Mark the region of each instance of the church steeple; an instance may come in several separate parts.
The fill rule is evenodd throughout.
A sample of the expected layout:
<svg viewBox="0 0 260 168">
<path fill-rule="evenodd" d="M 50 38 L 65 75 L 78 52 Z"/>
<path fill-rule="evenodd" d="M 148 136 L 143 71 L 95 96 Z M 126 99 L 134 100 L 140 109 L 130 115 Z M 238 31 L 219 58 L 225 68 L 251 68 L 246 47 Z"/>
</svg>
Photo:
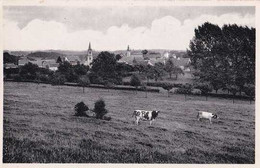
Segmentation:
<svg viewBox="0 0 260 168">
<path fill-rule="evenodd" d="M 126 56 L 129 57 L 131 56 L 131 52 L 129 46 L 129 44 L 127 48 Z"/>
<path fill-rule="evenodd" d="M 89 41 L 89 46 L 88 50 L 92 50 L 91 47 L 91 43 Z"/>
<path fill-rule="evenodd" d="M 93 61 L 93 55 L 91 47 L 91 43 L 89 41 L 89 45 L 87 54 L 85 59 L 85 63 L 83 63 L 87 66 L 92 66 L 90 65 Z"/>
</svg>

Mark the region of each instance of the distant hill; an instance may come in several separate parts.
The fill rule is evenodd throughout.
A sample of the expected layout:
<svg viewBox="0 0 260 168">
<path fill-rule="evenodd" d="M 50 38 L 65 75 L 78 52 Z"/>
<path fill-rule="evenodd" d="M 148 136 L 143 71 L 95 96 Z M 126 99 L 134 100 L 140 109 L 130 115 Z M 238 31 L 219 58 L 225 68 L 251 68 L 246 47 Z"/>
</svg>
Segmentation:
<svg viewBox="0 0 260 168">
<path fill-rule="evenodd" d="M 5 52 L 6 52 L 14 56 L 18 56 L 19 57 L 24 56 L 28 56 L 30 60 L 31 59 L 40 59 L 38 58 L 45 59 L 57 59 L 60 55 L 61 57 L 68 56 L 66 57 L 73 56 L 77 56 L 82 57 L 87 55 L 87 50 L 81 51 L 63 50 L 51 50 L 33 51 L 10 51 L 6 50 Z M 170 55 L 174 54 L 179 57 L 187 57 L 186 51 L 169 50 L 161 49 L 151 49 L 147 51 L 149 52 L 158 53 L 162 54 L 167 51 L 171 54 Z M 114 51 L 108 51 L 115 54 L 125 54 L 126 52 L 126 50 L 116 50 Z M 99 51 L 93 50 L 93 57 L 96 58 L 101 51 Z M 136 52 L 140 52 L 143 50 L 139 49 L 137 50 L 131 50 Z"/>
<path fill-rule="evenodd" d="M 32 52 L 30 51 L 14 51 L 4 50 L 5 53 L 8 53 L 14 56 L 18 56 L 19 57 L 28 55 L 28 54 Z"/>
<path fill-rule="evenodd" d="M 63 57 L 64 55 L 65 54 L 61 54 L 56 52 L 34 52 L 29 54 L 28 53 L 27 57 L 33 59 L 40 59 L 38 58 L 43 59 L 55 59 L 55 60 L 59 57 Z"/>
</svg>

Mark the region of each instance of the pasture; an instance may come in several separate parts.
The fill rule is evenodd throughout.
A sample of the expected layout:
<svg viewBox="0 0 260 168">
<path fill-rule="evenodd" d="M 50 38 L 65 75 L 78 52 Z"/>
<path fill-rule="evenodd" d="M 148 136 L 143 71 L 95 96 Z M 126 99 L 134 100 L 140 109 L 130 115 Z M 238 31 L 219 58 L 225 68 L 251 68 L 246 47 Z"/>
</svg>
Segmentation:
<svg viewBox="0 0 260 168">
<path fill-rule="evenodd" d="M 209 163 L 239 163 L 250 164 L 255 163 L 255 106 L 247 101 L 237 101 L 232 105 L 232 100 L 217 98 L 210 98 L 207 102 L 204 97 L 190 97 L 184 102 L 184 95 L 172 95 L 168 98 L 166 93 L 148 93 L 148 98 L 145 98 L 145 92 L 140 92 L 113 90 L 86 88 L 84 94 L 81 87 L 62 86 L 59 92 L 57 86 L 40 84 L 37 89 L 37 84 L 31 83 L 4 82 L 4 121 L 3 156 L 3 163 Z M 99 120 L 92 118 L 74 116 L 74 104 L 82 101 L 92 109 L 95 101 L 102 97 L 105 101 L 108 112 L 107 116 L 113 117 L 110 121 Z M 141 121 L 139 126 L 135 125 L 132 114 L 135 109 L 158 110 L 162 111 L 150 127 L 149 122 Z M 197 109 L 217 113 L 220 119 L 215 120 L 211 126 L 208 120 L 198 121 L 196 117 Z"/>
</svg>

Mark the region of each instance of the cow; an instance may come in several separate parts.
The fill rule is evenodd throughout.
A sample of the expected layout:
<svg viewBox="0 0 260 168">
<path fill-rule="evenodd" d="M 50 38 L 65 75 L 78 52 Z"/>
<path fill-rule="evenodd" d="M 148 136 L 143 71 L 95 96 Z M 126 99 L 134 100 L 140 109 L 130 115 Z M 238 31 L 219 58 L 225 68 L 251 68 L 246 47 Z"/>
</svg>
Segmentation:
<svg viewBox="0 0 260 168">
<path fill-rule="evenodd" d="M 138 124 L 140 119 L 143 120 L 150 121 L 150 125 L 152 124 L 152 120 L 153 122 L 158 115 L 160 111 L 152 110 L 154 111 L 140 110 L 134 110 L 134 112 L 132 116 L 132 117 L 135 116 L 137 126 Z"/>
<path fill-rule="evenodd" d="M 219 118 L 217 115 L 212 113 L 203 111 L 199 111 L 197 115 L 198 121 L 200 121 L 200 119 L 204 118 L 205 119 L 209 119 L 210 123 L 211 124 L 212 124 L 211 120 L 212 118 L 217 119 Z"/>
</svg>

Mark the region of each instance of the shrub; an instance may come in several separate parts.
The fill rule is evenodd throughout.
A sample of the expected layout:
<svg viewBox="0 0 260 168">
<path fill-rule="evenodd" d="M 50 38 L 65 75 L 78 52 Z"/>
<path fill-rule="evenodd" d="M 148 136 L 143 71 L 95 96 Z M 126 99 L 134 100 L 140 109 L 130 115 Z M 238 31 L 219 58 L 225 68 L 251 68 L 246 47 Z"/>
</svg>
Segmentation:
<svg viewBox="0 0 260 168">
<path fill-rule="evenodd" d="M 244 87 L 244 91 L 247 96 L 249 96 L 250 100 L 250 105 L 251 103 L 251 101 L 254 100 L 255 94 L 255 85 L 250 84 L 246 84 Z"/>
<path fill-rule="evenodd" d="M 130 85 L 136 87 L 137 90 L 138 86 L 141 86 L 141 80 L 139 75 L 135 74 L 134 74 L 131 76 Z"/>
<path fill-rule="evenodd" d="M 200 90 L 201 92 L 201 94 L 206 95 L 211 92 L 212 92 L 213 88 L 211 84 L 206 82 L 200 82 L 202 83 L 197 83 L 193 86 L 196 88 Z"/>
<path fill-rule="evenodd" d="M 90 85 L 90 81 L 87 75 L 84 75 L 80 76 L 80 77 L 78 81 L 79 85 L 83 87 L 83 94 L 85 89 L 84 88 Z"/>
<path fill-rule="evenodd" d="M 21 76 L 17 74 L 13 74 L 12 76 L 11 74 L 11 78 L 15 79 L 13 80 L 18 82 L 22 81 L 22 80 Z"/>
<path fill-rule="evenodd" d="M 96 113 L 96 118 L 99 119 L 104 119 L 104 115 L 108 113 L 108 112 L 105 108 L 105 103 L 103 99 L 99 99 L 99 100 L 95 102 L 94 109 L 95 115 Z"/>
<path fill-rule="evenodd" d="M 179 88 L 175 90 L 175 93 L 180 94 L 191 94 L 192 92 L 192 85 L 187 83 L 184 85 L 183 85 Z"/>
<path fill-rule="evenodd" d="M 57 73 L 54 74 L 52 78 L 51 83 L 53 85 L 63 85 L 66 81 L 66 80 L 65 76 L 57 72 Z"/>
<path fill-rule="evenodd" d="M 87 112 L 89 110 L 88 106 L 85 105 L 84 102 L 79 102 L 81 103 L 77 103 L 74 108 L 75 112 L 76 112 L 75 115 L 76 116 L 89 116 L 86 114 L 86 110 Z"/>
<path fill-rule="evenodd" d="M 173 87 L 173 85 L 169 83 L 163 83 L 162 86 L 163 89 L 167 90 L 168 94 L 168 98 L 169 97 L 169 93 L 170 91 Z"/>
<path fill-rule="evenodd" d="M 108 88 L 109 89 L 114 87 L 115 86 L 114 83 L 107 80 L 105 81 L 104 82 L 104 87 Z"/>
<path fill-rule="evenodd" d="M 195 95 L 201 95 L 202 94 L 201 90 L 197 89 L 193 89 L 191 93 Z"/>
<path fill-rule="evenodd" d="M 89 77 L 90 83 L 95 84 L 103 84 L 104 82 L 103 78 L 92 72 L 92 73 L 89 74 Z"/>
</svg>

